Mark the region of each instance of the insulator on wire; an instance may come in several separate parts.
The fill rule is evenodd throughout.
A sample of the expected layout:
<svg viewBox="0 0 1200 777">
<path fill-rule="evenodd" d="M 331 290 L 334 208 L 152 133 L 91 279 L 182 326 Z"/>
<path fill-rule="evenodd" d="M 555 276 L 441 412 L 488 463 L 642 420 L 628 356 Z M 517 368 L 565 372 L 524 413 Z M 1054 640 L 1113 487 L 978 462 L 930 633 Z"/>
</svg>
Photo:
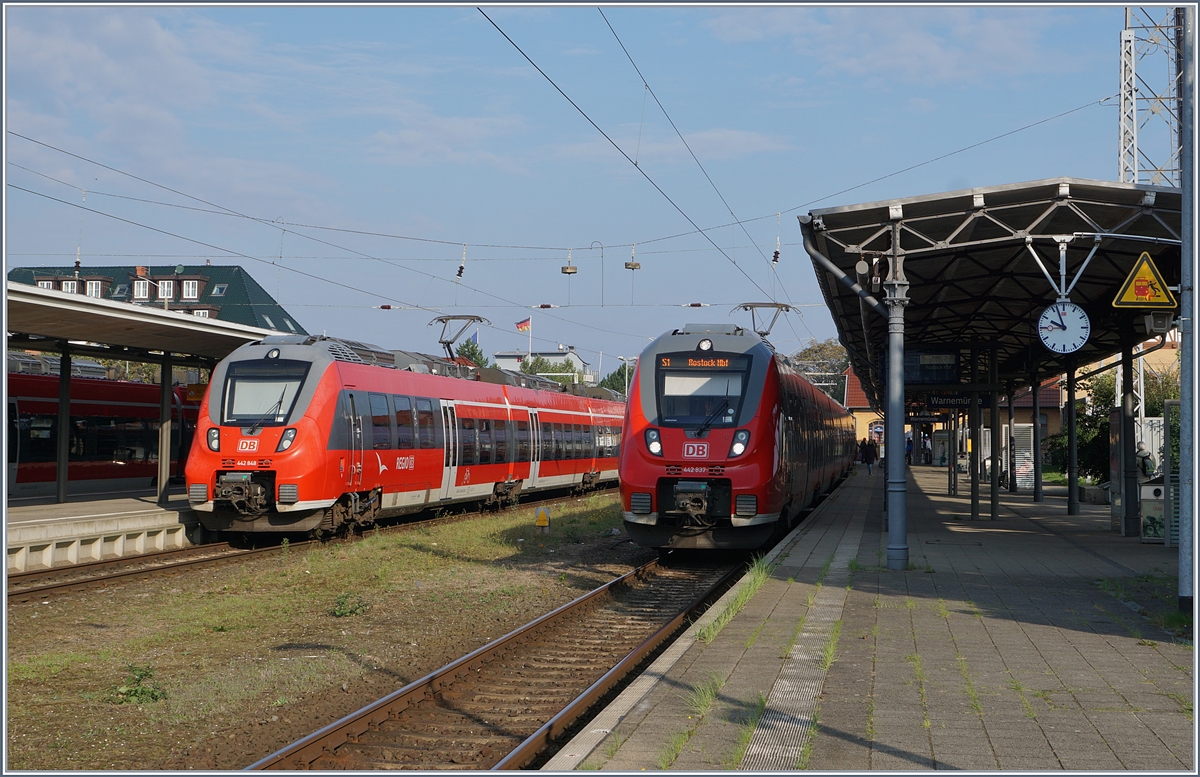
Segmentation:
<svg viewBox="0 0 1200 777">
<path fill-rule="evenodd" d="M 464 243 L 462 257 L 456 276 L 458 278 L 462 278 L 465 268 L 465 263 L 466 251 L 467 247 Z"/>
</svg>

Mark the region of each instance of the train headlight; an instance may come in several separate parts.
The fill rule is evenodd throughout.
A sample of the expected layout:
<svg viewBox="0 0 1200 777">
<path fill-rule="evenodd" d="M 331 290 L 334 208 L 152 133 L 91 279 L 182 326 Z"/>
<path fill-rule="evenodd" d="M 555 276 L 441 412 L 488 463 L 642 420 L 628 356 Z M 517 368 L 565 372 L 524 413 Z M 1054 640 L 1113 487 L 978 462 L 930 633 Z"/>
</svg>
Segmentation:
<svg viewBox="0 0 1200 777">
<path fill-rule="evenodd" d="M 284 431 L 278 444 L 276 451 L 281 452 L 288 450 L 291 446 L 295 438 L 297 431 L 295 428 L 289 428 Z"/>
<path fill-rule="evenodd" d="M 750 433 L 746 430 L 738 430 L 734 435 L 732 444 L 729 453 L 729 458 L 737 457 L 743 454 L 747 448 L 750 438 Z"/>
<path fill-rule="evenodd" d="M 216 427 L 208 429 L 207 436 L 207 444 L 210 450 L 220 452 L 220 428 Z"/>
<path fill-rule="evenodd" d="M 700 350 L 704 351 L 708 351 L 712 349 L 712 341 L 708 339 L 702 339 L 698 345 Z"/>
<path fill-rule="evenodd" d="M 645 440 L 650 453 L 656 456 L 662 456 L 662 445 L 660 433 L 657 429 L 650 428 L 645 431 Z"/>
</svg>

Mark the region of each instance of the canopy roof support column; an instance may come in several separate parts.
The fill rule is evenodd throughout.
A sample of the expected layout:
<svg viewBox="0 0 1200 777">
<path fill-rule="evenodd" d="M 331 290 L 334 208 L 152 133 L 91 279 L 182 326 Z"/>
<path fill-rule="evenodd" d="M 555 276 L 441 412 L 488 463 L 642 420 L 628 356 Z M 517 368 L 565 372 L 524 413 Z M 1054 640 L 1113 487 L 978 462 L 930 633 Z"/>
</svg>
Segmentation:
<svg viewBox="0 0 1200 777">
<path fill-rule="evenodd" d="M 1038 503 L 1044 501 L 1042 474 L 1041 438 L 1040 375 L 1039 365 L 1035 361 L 1031 376 L 1032 406 L 1032 449 L 1034 484 L 1033 502 Z"/>
<path fill-rule="evenodd" d="M 1182 246 L 1180 331 L 1181 337 L 1181 402 L 1180 510 L 1178 578 L 1179 582 L 1178 603 L 1180 611 L 1191 613 L 1193 608 L 1194 475 L 1195 464 L 1194 443 L 1195 404 L 1194 375 L 1194 264 L 1196 260 L 1194 223 L 1194 168 L 1195 24 L 1195 9 L 1191 6 L 1184 6 L 1182 89 L 1181 94 L 1181 120 Z"/>
<path fill-rule="evenodd" d="M 906 570 L 909 562 L 909 550 L 907 542 L 906 501 L 906 478 L 904 448 L 904 425 L 905 419 L 904 396 L 904 310 L 908 302 L 907 295 L 908 283 L 904 277 L 900 244 L 900 222 L 896 219 L 893 223 L 892 240 L 892 253 L 887 282 L 885 303 L 888 314 L 888 358 L 886 422 L 887 506 L 888 528 L 887 567 L 892 570 Z"/>
<path fill-rule="evenodd" d="M 1007 394 L 1007 410 L 1008 430 L 1007 447 L 1008 489 L 1010 493 L 1017 493 L 1015 435 L 1015 393 L 1016 389 L 1015 380 L 1010 378 L 1007 382 L 1006 390 Z"/>
<path fill-rule="evenodd" d="M 1119 443 L 1121 447 L 1122 472 L 1121 477 L 1123 490 L 1122 497 L 1122 537 L 1135 537 L 1140 535 L 1139 506 L 1140 502 L 1137 473 L 1135 416 L 1135 395 L 1133 383 L 1133 352 L 1134 344 L 1132 335 L 1126 334 L 1123 342 L 1121 358 L 1123 378 L 1122 385 Z"/>
<path fill-rule="evenodd" d="M 61 503 L 67 502 L 67 493 L 70 443 L 71 439 L 70 408 L 71 387 L 70 382 L 72 369 L 70 352 L 66 341 L 62 341 L 60 345 L 59 390 L 57 426 L 56 467 L 56 502 Z"/>
<path fill-rule="evenodd" d="M 1067 411 L 1066 415 L 1068 447 L 1068 492 L 1067 515 L 1078 515 L 1080 511 L 1078 484 L 1077 410 L 1076 405 L 1076 360 L 1073 356 L 1069 361 L 1067 376 Z"/>
<path fill-rule="evenodd" d="M 1001 437 L 999 409 L 999 392 L 993 388 L 991 394 L 990 423 L 990 447 L 991 451 L 990 460 L 990 508 L 992 520 L 998 520 L 1000 511 L 1000 490 L 999 479 L 1000 467 Z M 989 384 L 998 385 L 998 369 L 997 352 L 993 347 L 989 354 Z"/>
<path fill-rule="evenodd" d="M 173 394 L 172 387 L 172 365 L 170 352 L 165 352 L 161 364 L 160 387 L 160 423 L 158 449 L 157 503 L 163 505 L 167 503 L 170 476 L 171 450 L 171 415 Z"/>
<path fill-rule="evenodd" d="M 981 434 L 980 430 L 981 422 L 979 391 L 972 390 L 971 395 L 970 412 L 968 421 L 970 438 L 969 460 L 971 491 L 971 520 L 979 520 L 980 514 L 980 466 Z M 970 380 L 973 385 L 978 383 L 978 351 L 971 349 L 971 365 Z"/>
</svg>

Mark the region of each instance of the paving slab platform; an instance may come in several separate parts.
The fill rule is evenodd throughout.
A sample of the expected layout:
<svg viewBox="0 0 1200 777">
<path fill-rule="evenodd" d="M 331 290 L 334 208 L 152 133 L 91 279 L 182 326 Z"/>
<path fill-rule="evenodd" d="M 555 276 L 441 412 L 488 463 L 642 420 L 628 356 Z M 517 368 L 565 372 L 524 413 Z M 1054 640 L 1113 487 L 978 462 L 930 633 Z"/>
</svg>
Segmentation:
<svg viewBox="0 0 1200 777">
<path fill-rule="evenodd" d="M 707 644 L 695 636 L 722 613 L 746 581 L 728 593 L 543 767 L 547 770 L 723 770 L 908 771 L 924 769 L 1195 772 L 1194 652 L 1190 641 L 1172 637 L 1097 583 L 1145 575 L 1176 575 L 1178 550 L 1112 534 L 1107 506 L 1082 505 L 1080 516 L 1067 516 L 1065 492 L 1035 504 L 1030 495 L 1003 493 L 1001 518 L 971 520 L 969 497 L 947 497 L 943 469 L 909 468 L 908 519 L 909 571 L 885 570 L 887 537 L 882 524 L 883 475 L 858 470 L 767 557 L 773 572 L 738 614 Z"/>
<path fill-rule="evenodd" d="M 199 522 L 183 491 L 169 494 L 167 505 L 157 505 L 155 492 L 133 493 L 102 498 L 91 495 L 70 496 L 65 503 L 56 503 L 49 499 L 23 500 L 7 505 L 5 511 L 5 531 L 7 551 L 7 572 L 12 573 L 63 566 L 183 547 L 198 536 Z"/>
</svg>

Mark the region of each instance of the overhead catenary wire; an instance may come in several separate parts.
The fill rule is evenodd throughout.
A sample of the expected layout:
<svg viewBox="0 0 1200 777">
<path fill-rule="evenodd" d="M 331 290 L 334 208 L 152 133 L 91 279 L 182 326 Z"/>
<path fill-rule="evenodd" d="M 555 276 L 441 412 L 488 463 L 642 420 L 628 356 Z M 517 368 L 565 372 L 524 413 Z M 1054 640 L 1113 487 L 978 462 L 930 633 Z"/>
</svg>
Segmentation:
<svg viewBox="0 0 1200 777">
<path fill-rule="evenodd" d="M 56 202 L 171 237 L 267 265 L 281 267 L 271 261 L 145 224 L 71 202 L 10 183 L 8 187 Z M 285 270 L 302 276 L 390 302 L 399 302 L 414 309 L 440 314 L 440 309 L 411 303 L 366 289 L 343 283 L 292 267 L 282 266 Z M 568 324 L 609 334 L 629 337 L 640 340 L 647 339 L 642 335 L 605 329 L 572 321 L 547 313 L 551 317 Z M 464 286 L 469 289 L 506 303 L 512 307 L 528 309 L 534 306 L 519 304 L 492 294 Z M 318 242 L 326 242 L 298 232 L 292 233 Z M 401 268 L 434 278 L 431 274 L 407 268 Z M 508 333 L 505 328 L 490 326 L 493 331 Z M 352 250 L 333 245 L 342 250 Z M 389 262 L 384 262 L 390 266 L 396 266 Z M 544 342 L 555 342 L 540 338 Z"/>
<path fill-rule="evenodd" d="M 663 196 L 666 200 L 748 280 L 761 294 L 767 294 L 758 283 L 709 236 L 707 232 L 703 229 L 639 166 L 571 98 L 511 39 L 482 9 L 476 8 L 497 30 L 580 114 L 590 124 Z"/>
</svg>

